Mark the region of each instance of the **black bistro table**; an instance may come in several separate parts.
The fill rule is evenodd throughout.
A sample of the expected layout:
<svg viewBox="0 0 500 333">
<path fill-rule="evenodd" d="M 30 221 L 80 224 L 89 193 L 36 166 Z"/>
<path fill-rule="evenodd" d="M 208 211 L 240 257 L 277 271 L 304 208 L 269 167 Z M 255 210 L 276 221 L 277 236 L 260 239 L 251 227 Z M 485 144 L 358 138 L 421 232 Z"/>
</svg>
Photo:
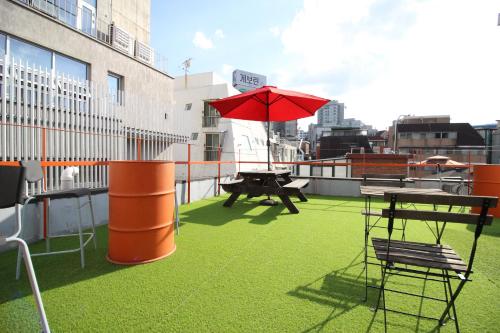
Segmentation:
<svg viewBox="0 0 500 333">
<path fill-rule="evenodd" d="M 308 200 L 300 190 L 308 185 L 309 180 L 303 179 L 292 180 L 290 177 L 291 172 L 287 170 L 260 170 L 258 171 L 245 171 L 239 172 L 238 177 L 234 180 L 229 181 L 221 184 L 222 188 L 227 192 L 232 193 L 222 206 L 230 208 L 240 195 L 245 194 L 250 198 L 265 195 L 269 196 L 274 195 L 278 196 L 282 202 L 292 214 L 300 213 L 298 209 L 290 199 L 290 196 L 297 196 L 303 203 Z"/>
</svg>

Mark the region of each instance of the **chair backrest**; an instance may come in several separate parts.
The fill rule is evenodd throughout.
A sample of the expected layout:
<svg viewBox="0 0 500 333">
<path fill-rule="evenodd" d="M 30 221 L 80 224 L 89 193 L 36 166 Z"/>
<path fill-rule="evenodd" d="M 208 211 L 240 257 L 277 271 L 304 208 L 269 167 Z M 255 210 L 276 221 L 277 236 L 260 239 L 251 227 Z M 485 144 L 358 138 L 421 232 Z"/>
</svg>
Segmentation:
<svg viewBox="0 0 500 333">
<path fill-rule="evenodd" d="M 24 202 L 25 192 L 25 168 L 18 166 L 0 166 L 0 208 L 5 208 L 12 207 L 19 203 L 20 204 Z"/>
<path fill-rule="evenodd" d="M 396 187 L 405 187 L 404 179 L 407 177 L 403 174 L 363 174 L 362 177 L 363 178 L 362 185 L 365 186 L 375 186 Z"/>
<path fill-rule="evenodd" d="M 388 218 L 388 224 L 389 244 L 391 237 L 392 231 L 395 218 L 401 219 L 423 221 L 432 221 L 448 223 L 455 223 L 476 224 L 473 242 L 466 272 L 466 278 L 472 271 L 472 267 L 476 251 L 477 243 L 482 231 L 484 225 L 491 225 L 494 216 L 488 215 L 488 209 L 496 207 L 498 203 L 498 197 L 482 196 L 449 195 L 443 194 L 411 194 L 407 193 L 385 192 L 383 201 L 390 202 L 390 208 L 382 210 L 382 216 Z M 397 203 L 426 204 L 433 205 L 445 205 L 449 207 L 448 211 L 422 210 L 408 209 L 398 208 Z M 480 208 L 480 213 L 459 213 L 450 211 L 453 206 L 466 207 L 476 207 Z M 439 244 L 444 228 L 444 226 L 436 237 L 436 243 Z M 389 256 L 389 246 L 386 254 Z"/>
<path fill-rule="evenodd" d="M 34 160 L 24 160 L 20 162 L 21 166 L 25 168 L 25 180 L 29 183 L 35 183 L 42 180 L 43 178 L 43 169 L 42 169 L 40 161 Z"/>
<path fill-rule="evenodd" d="M 382 216 L 389 218 L 398 218 L 410 220 L 431 221 L 473 224 L 491 224 L 493 220 L 493 216 L 487 214 L 489 208 L 497 207 L 498 197 L 480 196 L 448 195 L 444 194 L 421 194 L 399 193 L 386 192 L 384 195 L 384 201 L 392 203 L 389 209 L 383 209 Z M 481 214 L 469 213 L 457 213 L 449 211 L 436 211 L 408 209 L 401 209 L 397 208 L 396 202 L 418 204 L 440 205 L 464 207 L 477 207 L 481 208 Z"/>
</svg>

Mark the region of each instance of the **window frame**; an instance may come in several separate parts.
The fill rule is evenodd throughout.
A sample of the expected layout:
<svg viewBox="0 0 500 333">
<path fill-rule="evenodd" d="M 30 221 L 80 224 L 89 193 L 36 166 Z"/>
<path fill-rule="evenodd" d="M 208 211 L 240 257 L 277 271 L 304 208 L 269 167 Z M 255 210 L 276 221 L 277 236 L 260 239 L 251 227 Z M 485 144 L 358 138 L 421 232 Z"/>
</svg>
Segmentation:
<svg viewBox="0 0 500 333">
<path fill-rule="evenodd" d="M 123 105 L 123 100 L 122 95 L 124 91 L 124 78 L 122 75 L 109 71 L 108 70 L 107 76 L 108 90 L 109 95 L 110 93 L 110 97 L 113 97 L 112 92 L 110 88 L 110 83 L 109 78 L 113 78 L 117 80 L 117 84 L 116 95 L 111 101 L 117 105 Z"/>
</svg>

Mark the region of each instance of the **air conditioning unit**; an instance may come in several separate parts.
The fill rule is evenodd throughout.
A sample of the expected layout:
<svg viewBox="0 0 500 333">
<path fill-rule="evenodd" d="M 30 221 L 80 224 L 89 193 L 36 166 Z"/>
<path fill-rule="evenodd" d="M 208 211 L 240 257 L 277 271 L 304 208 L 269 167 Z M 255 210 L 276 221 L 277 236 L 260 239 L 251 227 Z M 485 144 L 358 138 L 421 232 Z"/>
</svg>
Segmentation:
<svg viewBox="0 0 500 333">
<path fill-rule="evenodd" d="M 114 23 L 110 25 L 111 44 L 114 48 L 133 56 L 134 50 L 133 40 L 129 33 L 122 29 L 117 27 Z"/>
<path fill-rule="evenodd" d="M 136 59 L 149 64 L 152 65 L 154 64 L 154 50 L 149 46 L 136 40 L 135 43 L 135 55 Z"/>
</svg>

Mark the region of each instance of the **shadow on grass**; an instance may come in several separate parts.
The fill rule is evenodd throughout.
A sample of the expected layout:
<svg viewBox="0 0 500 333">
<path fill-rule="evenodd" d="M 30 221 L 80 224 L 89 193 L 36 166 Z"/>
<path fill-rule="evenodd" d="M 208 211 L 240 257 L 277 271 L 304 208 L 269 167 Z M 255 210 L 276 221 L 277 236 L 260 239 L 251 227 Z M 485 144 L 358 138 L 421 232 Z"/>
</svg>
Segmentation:
<svg viewBox="0 0 500 333">
<path fill-rule="evenodd" d="M 97 238 L 97 249 L 94 249 L 92 241 L 85 247 L 85 267 L 83 270 L 80 265 L 80 252 L 56 255 L 32 257 L 33 264 L 38 282 L 41 291 L 45 291 L 111 273 L 120 270 L 125 269 L 130 266 L 116 265 L 106 261 L 108 237 L 108 230 L 107 226 L 101 226 L 96 228 Z M 17 253 L 17 249 L 0 254 L 0 304 L 32 294 L 27 275 L 23 264 L 19 281 L 15 280 L 15 273 Z M 51 246 L 53 250 L 72 248 L 78 247 L 78 242 L 77 237 L 61 238 L 51 240 Z M 30 253 L 41 252 L 45 250 L 45 242 L 41 241 L 30 245 Z"/>
<path fill-rule="evenodd" d="M 500 220 L 499 218 L 495 218 L 492 223 L 491 225 L 486 225 L 483 227 L 482 234 L 483 235 L 491 236 L 496 237 L 500 237 Z M 470 224 L 468 224 L 466 228 L 471 232 L 475 232 L 476 228 L 476 225 Z"/>
<path fill-rule="evenodd" d="M 259 206 L 260 198 L 254 198 L 250 199 L 244 198 L 237 200 L 232 207 L 224 207 L 223 204 L 226 198 L 214 199 L 210 204 L 184 212 L 180 212 L 180 225 L 193 223 L 214 226 L 222 226 L 237 219 L 248 219 L 250 223 L 263 225 L 268 224 L 277 219 L 278 216 L 287 215 L 291 215 L 281 202 L 276 206 L 267 206 L 264 211 L 259 214 L 249 214 L 248 212 L 256 208 L 265 206 Z"/>
<path fill-rule="evenodd" d="M 361 261 L 363 252 L 360 252 L 347 266 L 324 275 L 305 285 L 301 285 L 286 294 L 323 305 L 331 306 L 332 310 L 325 319 L 302 332 L 322 331 L 329 322 L 361 305 L 366 307 L 366 303 L 361 299 L 364 292 L 363 269 L 356 276 L 348 272 L 348 271 L 358 266 L 362 266 L 363 262 Z M 318 289 L 319 282 L 321 284 Z"/>
</svg>

